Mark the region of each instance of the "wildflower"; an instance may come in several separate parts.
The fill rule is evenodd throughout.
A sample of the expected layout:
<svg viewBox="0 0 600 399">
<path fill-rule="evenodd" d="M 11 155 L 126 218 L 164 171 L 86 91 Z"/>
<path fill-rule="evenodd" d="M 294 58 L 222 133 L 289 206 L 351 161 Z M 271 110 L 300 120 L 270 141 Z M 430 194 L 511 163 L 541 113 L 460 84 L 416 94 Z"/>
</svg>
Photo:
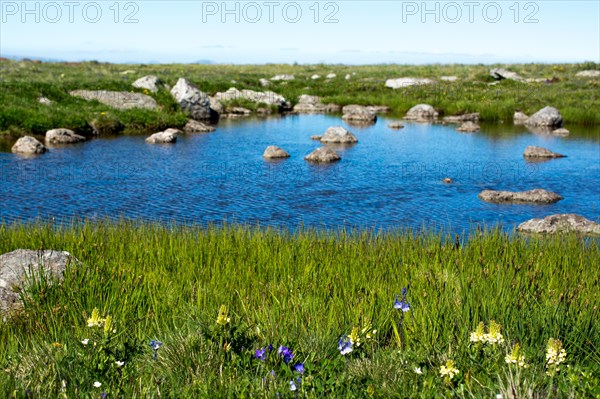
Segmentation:
<svg viewBox="0 0 600 399">
<path fill-rule="evenodd" d="M 348 336 L 344 335 L 343 335 L 338 342 L 338 349 L 342 355 L 346 355 L 352 352 L 353 348 L 352 347 L 353 345 L 351 340 Z"/>
<path fill-rule="evenodd" d="M 505 355 L 505 362 L 509 364 L 515 364 L 520 367 L 526 368 L 528 366 L 525 362 L 525 358 L 521 351 L 521 350 L 519 343 L 515 344 L 510 354 Z"/>
<path fill-rule="evenodd" d="M 294 371 L 299 372 L 297 373 L 303 374 L 305 370 L 304 365 L 303 363 L 299 363 L 294 366 Z"/>
<path fill-rule="evenodd" d="M 493 344 L 498 343 L 503 343 L 504 341 L 503 337 L 500 331 L 501 331 L 501 325 L 492 320 L 489 325 L 488 329 L 488 333 L 484 336 L 487 343 Z"/>
<path fill-rule="evenodd" d="M 550 376 L 554 376 L 560 369 L 559 365 L 565 361 L 566 357 L 566 352 L 562 345 L 562 343 L 559 339 L 550 338 L 547 345 L 546 354 L 546 366 L 547 370 L 546 374 Z"/>
<path fill-rule="evenodd" d="M 101 397 L 99 398 L 104 399 L 108 398 L 107 397 L 107 393 L 106 392 L 102 392 Z"/>
<path fill-rule="evenodd" d="M 406 312 L 410 310 L 410 305 L 407 301 L 406 298 L 407 292 L 407 288 L 402 288 L 402 300 L 399 300 L 399 295 L 396 295 L 396 298 L 394 302 L 394 308 L 397 309 L 402 310 L 402 312 Z"/>
<path fill-rule="evenodd" d="M 112 317 L 110 316 L 111 315 L 107 316 L 104 322 L 104 334 L 107 335 L 111 332 L 113 325 Z"/>
<path fill-rule="evenodd" d="M 481 342 L 485 342 L 485 326 L 483 322 L 480 322 L 477 327 L 475 331 L 471 333 L 470 338 L 470 342 L 475 342 L 473 343 Z"/>
<path fill-rule="evenodd" d="M 272 344 L 268 344 L 270 345 L 266 348 L 270 351 L 268 352 L 272 352 L 274 348 Z"/>
<path fill-rule="evenodd" d="M 161 345 L 162 347 L 162 342 L 161 342 L 157 340 L 154 340 L 150 341 L 149 345 L 152 349 L 154 351 L 153 356 L 154 360 L 158 359 L 157 358 L 157 352 L 160 347 Z"/>
<path fill-rule="evenodd" d="M 93 386 L 97 388 L 101 387 L 102 384 L 99 382 L 97 381 L 93 383 Z"/>
<path fill-rule="evenodd" d="M 52 347 L 57 348 L 61 348 L 63 345 L 61 343 L 57 342 L 53 342 L 51 345 Z"/>
<path fill-rule="evenodd" d="M 226 306 L 227 305 L 221 305 L 220 309 L 219 310 L 218 316 L 216 320 L 216 324 L 223 326 L 224 326 L 229 323 L 231 319 L 228 316 L 228 310 Z"/>
<path fill-rule="evenodd" d="M 115 363 L 117 366 L 118 367 L 122 367 L 125 363 L 126 362 L 120 361 L 115 361 Z"/>
<path fill-rule="evenodd" d="M 80 342 L 84 345 L 87 345 L 89 343 L 89 339 L 87 338 L 83 340 Z"/>
<path fill-rule="evenodd" d="M 296 391 L 297 389 L 297 387 L 293 380 L 291 380 L 289 381 L 290 387 L 290 391 Z"/>
<path fill-rule="evenodd" d="M 105 320 L 106 319 L 100 318 L 98 309 L 94 308 L 92 312 L 91 317 L 87 319 L 87 323 L 88 327 L 103 327 Z"/>
<path fill-rule="evenodd" d="M 349 338 L 353 345 L 354 346 L 358 347 L 361 345 L 359 332 L 357 327 L 354 327 L 351 332 L 351 333 L 348 338 Z"/>
<path fill-rule="evenodd" d="M 263 348 L 256 350 L 254 355 L 258 360 L 265 361 L 266 359 L 266 350 Z"/>
<path fill-rule="evenodd" d="M 287 364 L 292 360 L 295 355 L 293 354 L 289 348 L 282 346 L 280 346 L 278 350 L 278 354 L 282 356 L 283 356 L 284 362 Z"/>
<path fill-rule="evenodd" d="M 415 373 L 419 375 L 421 375 L 423 373 L 421 368 L 419 367 L 415 367 L 414 370 Z"/>
<path fill-rule="evenodd" d="M 453 360 L 448 360 L 445 365 L 442 365 L 440 369 L 440 375 L 443 377 L 447 378 L 448 380 L 452 380 L 455 376 L 459 374 L 460 372 L 455 366 Z"/>
</svg>

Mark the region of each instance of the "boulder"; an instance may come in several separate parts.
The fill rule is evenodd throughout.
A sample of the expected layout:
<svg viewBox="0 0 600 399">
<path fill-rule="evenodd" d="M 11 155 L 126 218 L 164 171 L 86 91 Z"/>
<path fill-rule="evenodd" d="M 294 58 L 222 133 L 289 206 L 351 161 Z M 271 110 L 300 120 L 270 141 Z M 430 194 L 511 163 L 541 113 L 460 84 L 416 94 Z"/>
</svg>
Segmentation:
<svg viewBox="0 0 600 399">
<path fill-rule="evenodd" d="M 34 155 L 41 154 L 47 151 L 47 148 L 43 144 L 33 137 L 29 136 L 25 136 L 18 139 L 16 143 L 12 146 L 11 150 L 13 153 L 25 155 Z"/>
<path fill-rule="evenodd" d="M 290 81 L 295 79 L 295 76 L 290 74 L 280 74 L 274 76 L 269 80 L 274 81 Z"/>
<path fill-rule="evenodd" d="M 52 279 L 62 279 L 67 266 L 77 261 L 66 251 L 18 249 L 14 251 L 0 255 L 0 311 L 4 312 L 10 309 L 21 306 L 19 291 L 21 289 L 26 289 L 26 282 L 42 277 L 52 282 Z"/>
<path fill-rule="evenodd" d="M 390 79 L 386 80 L 385 85 L 387 87 L 394 89 L 402 88 L 417 85 L 426 85 L 436 83 L 432 80 L 427 78 L 421 78 L 401 77 L 403 78 Z"/>
<path fill-rule="evenodd" d="M 342 143 L 346 144 L 351 143 L 357 143 L 358 139 L 349 131 L 343 127 L 339 126 L 335 126 L 327 129 L 321 138 L 321 143 Z"/>
<path fill-rule="evenodd" d="M 311 135 L 310 138 L 311 140 L 320 141 L 322 138 L 322 136 L 320 135 Z"/>
<path fill-rule="evenodd" d="M 443 121 L 449 123 L 458 123 L 469 122 L 478 123 L 479 121 L 480 114 L 478 113 L 465 113 L 467 114 L 457 115 L 447 116 L 443 118 Z"/>
<path fill-rule="evenodd" d="M 298 103 L 294 106 L 293 111 L 299 113 L 305 113 L 309 114 L 314 113 L 318 113 L 339 112 L 339 106 L 335 104 L 325 104 L 321 103 L 321 99 L 317 96 L 305 95 L 301 95 L 298 99 Z"/>
<path fill-rule="evenodd" d="M 46 97 L 42 96 L 41 96 L 37 98 L 38 103 L 45 105 L 49 105 L 52 104 L 52 101 Z"/>
<path fill-rule="evenodd" d="M 319 163 L 328 163 L 338 161 L 342 159 L 336 152 L 329 148 L 325 147 L 320 147 L 315 150 L 303 158 L 308 162 Z"/>
<path fill-rule="evenodd" d="M 600 70 L 585 70 L 577 73 L 575 76 L 580 77 L 592 78 L 596 78 L 600 77 Z"/>
<path fill-rule="evenodd" d="M 544 159 L 555 158 L 560 158 L 565 157 L 565 155 L 553 152 L 545 148 L 536 146 L 527 146 L 523 154 L 523 157 L 528 158 L 540 158 Z"/>
<path fill-rule="evenodd" d="M 320 79 L 321 76 L 317 74 L 315 74 L 311 76 L 312 81 L 313 80 L 317 80 Z"/>
<path fill-rule="evenodd" d="M 386 113 L 388 113 L 390 109 L 388 106 L 378 105 L 368 105 L 370 106 L 366 106 L 366 109 L 377 114 Z"/>
<path fill-rule="evenodd" d="M 177 135 L 181 133 L 181 131 L 177 129 L 169 128 L 167 130 L 153 134 L 147 138 L 146 138 L 145 142 L 152 144 L 175 143 L 177 138 Z"/>
<path fill-rule="evenodd" d="M 284 150 L 277 146 L 271 145 L 266 148 L 263 154 L 263 157 L 267 159 L 273 159 L 286 158 L 290 157 L 290 154 Z"/>
<path fill-rule="evenodd" d="M 545 234 L 567 233 L 574 232 L 586 235 L 600 236 L 600 224 L 591 221 L 579 215 L 573 214 L 556 214 L 545 217 L 544 219 L 534 218 L 522 223 L 517 227 L 517 231 L 522 233 Z"/>
<path fill-rule="evenodd" d="M 563 197 L 555 193 L 547 191 L 543 189 L 534 189 L 528 191 L 520 192 L 485 190 L 481 192 L 477 197 L 484 201 L 495 203 L 523 203 L 546 204 L 554 203 L 563 199 Z"/>
<path fill-rule="evenodd" d="M 460 125 L 456 130 L 460 132 L 464 132 L 468 133 L 477 132 L 480 130 L 480 126 L 474 122 L 468 121 Z"/>
<path fill-rule="evenodd" d="M 388 127 L 392 129 L 401 129 L 405 127 L 402 123 L 398 122 L 393 122 L 388 124 Z"/>
<path fill-rule="evenodd" d="M 560 128 L 558 129 L 552 130 L 551 134 L 558 136 L 568 136 L 570 133 L 570 131 L 564 128 Z"/>
<path fill-rule="evenodd" d="M 163 85 L 162 81 L 156 76 L 152 75 L 148 75 L 140 78 L 133 82 L 132 86 L 136 88 L 148 90 L 154 93 L 158 92 L 160 87 Z"/>
<path fill-rule="evenodd" d="M 261 78 L 259 81 L 259 82 L 262 87 L 266 87 L 270 86 L 271 82 L 267 79 Z"/>
<path fill-rule="evenodd" d="M 514 125 L 524 125 L 526 121 L 529 117 L 524 113 L 520 111 L 516 111 L 513 116 L 513 121 Z"/>
<path fill-rule="evenodd" d="M 48 130 L 45 135 L 45 140 L 47 144 L 62 144 L 77 143 L 86 140 L 85 137 L 76 134 L 71 130 L 63 128 L 56 129 Z"/>
<path fill-rule="evenodd" d="M 442 179 L 442 182 L 446 184 L 450 184 L 454 182 L 453 179 L 452 179 L 448 177 Z"/>
<path fill-rule="evenodd" d="M 418 104 L 409 109 L 405 117 L 406 120 L 423 121 L 431 121 L 438 117 L 438 112 L 430 105 L 426 104 Z"/>
<path fill-rule="evenodd" d="M 182 130 L 186 133 L 206 133 L 215 131 L 216 129 L 215 127 L 208 125 L 202 122 L 191 119 L 188 119 L 186 124 Z"/>
<path fill-rule="evenodd" d="M 220 116 L 225 117 L 235 118 L 242 117 L 247 117 L 251 115 L 252 111 L 246 108 L 242 107 L 229 107 L 225 109 L 225 112 Z"/>
<path fill-rule="evenodd" d="M 145 94 L 122 91 L 123 92 L 100 90 L 76 90 L 68 92 L 70 95 L 84 99 L 89 101 L 94 100 L 111 107 L 122 110 L 137 108 L 153 110 L 158 108 L 157 102 L 151 97 Z"/>
<path fill-rule="evenodd" d="M 224 92 L 215 93 L 214 99 L 219 102 L 224 102 L 243 99 L 256 103 L 262 103 L 268 105 L 273 105 L 282 108 L 288 108 L 289 104 L 283 96 L 271 91 L 259 92 L 251 90 L 239 90 L 235 88 L 231 88 Z"/>
<path fill-rule="evenodd" d="M 501 80 L 506 79 L 518 81 L 522 81 L 523 79 L 521 76 L 514 72 L 501 68 L 495 68 L 491 70 L 490 69 L 490 74 L 494 79 Z"/>
<path fill-rule="evenodd" d="M 334 73 L 330 73 L 326 75 L 327 80 L 328 79 L 331 79 L 336 78 L 337 75 Z"/>
<path fill-rule="evenodd" d="M 351 122 L 368 123 L 372 123 L 376 122 L 377 118 L 376 113 L 367 107 L 359 105 L 347 105 L 342 108 L 342 112 L 343 114 L 342 118 L 347 121 Z"/>
<path fill-rule="evenodd" d="M 442 76 L 441 75 L 440 80 L 445 81 L 453 82 L 458 80 L 458 77 L 456 76 Z"/>
<path fill-rule="evenodd" d="M 216 112 L 211 108 L 209 96 L 201 91 L 185 78 L 180 78 L 171 90 L 171 94 L 183 111 L 187 113 L 189 117 L 195 120 L 208 120 L 217 118 Z"/>
<path fill-rule="evenodd" d="M 530 126 L 536 127 L 553 128 L 557 128 L 562 127 L 563 119 L 560 113 L 557 109 L 552 107 L 546 106 L 534 114 L 525 121 L 525 125 Z"/>
</svg>

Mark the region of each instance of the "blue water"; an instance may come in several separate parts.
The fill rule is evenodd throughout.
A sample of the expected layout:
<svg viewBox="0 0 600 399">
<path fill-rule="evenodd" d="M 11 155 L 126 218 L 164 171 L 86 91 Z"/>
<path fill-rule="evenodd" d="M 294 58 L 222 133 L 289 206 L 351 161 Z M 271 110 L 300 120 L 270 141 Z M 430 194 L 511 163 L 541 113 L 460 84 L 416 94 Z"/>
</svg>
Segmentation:
<svg viewBox="0 0 600 399">
<path fill-rule="evenodd" d="M 460 232 L 476 226 L 501 226 L 507 230 L 528 219 L 558 213 L 575 213 L 600 222 L 600 129 L 574 129 L 568 138 L 534 134 L 522 128 L 507 125 L 483 126 L 481 133 L 465 134 L 456 132 L 453 126 L 409 124 L 402 130 L 390 130 L 382 117 L 375 126 L 358 128 L 345 125 L 338 116 L 304 115 L 269 119 L 222 121 L 215 133 L 180 136 L 174 145 L 151 145 L 144 142 L 145 136 L 126 136 L 91 140 L 82 144 L 53 148 L 46 154 L 33 158 L 24 158 L 8 153 L 0 153 L 0 221 L 9 222 L 18 220 L 123 217 L 130 219 L 207 224 L 229 222 L 294 229 L 300 226 L 327 228 L 349 227 L 368 228 L 414 228 L 431 227 Z M 342 157 L 341 162 L 325 165 L 311 165 L 302 158 L 321 144 L 308 138 L 335 125 L 347 126 L 360 140 L 353 146 L 332 146 Z M 524 190 L 542 188 L 562 194 L 566 199 L 551 205 L 498 205 L 481 202 L 476 195 L 485 189 Z M 527 163 L 521 155 L 527 145 L 539 145 L 569 156 L 540 163 Z M 263 160 L 262 154 L 267 145 L 277 145 L 290 152 L 291 158 L 275 162 Z M 443 177 L 452 177 L 454 184 L 441 183 Z"/>
</svg>

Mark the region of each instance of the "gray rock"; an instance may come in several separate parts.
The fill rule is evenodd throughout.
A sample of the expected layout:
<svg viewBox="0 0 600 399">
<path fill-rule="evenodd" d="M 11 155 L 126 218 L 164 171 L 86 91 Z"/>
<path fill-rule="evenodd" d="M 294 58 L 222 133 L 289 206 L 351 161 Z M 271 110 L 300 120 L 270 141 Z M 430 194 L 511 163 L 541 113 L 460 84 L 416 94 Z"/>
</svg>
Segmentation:
<svg viewBox="0 0 600 399">
<path fill-rule="evenodd" d="M 342 159 L 336 152 L 329 148 L 325 147 L 320 147 L 315 150 L 303 158 L 307 161 L 315 163 L 328 163 L 338 161 Z"/>
<path fill-rule="evenodd" d="M 565 128 L 558 128 L 560 129 L 555 129 L 550 132 L 554 135 L 559 136 L 568 136 L 570 133 L 570 131 Z"/>
<path fill-rule="evenodd" d="M 62 144 L 77 143 L 86 140 L 85 137 L 76 134 L 71 130 L 63 128 L 56 129 L 48 130 L 45 135 L 45 140 L 47 144 Z"/>
<path fill-rule="evenodd" d="M 38 103 L 45 105 L 49 105 L 52 104 L 52 101 L 46 97 L 42 96 L 41 96 L 37 98 Z"/>
<path fill-rule="evenodd" d="M 215 131 L 216 129 L 215 127 L 208 125 L 202 122 L 191 119 L 189 119 L 184 127 L 184 132 L 187 133 L 206 133 Z"/>
<path fill-rule="evenodd" d="M 431 105 L 425 104 L 418 104 L 409 109 L 405 117 L 406 120 L 411 120 L 416 121 L 427 122 L 432 121 L 438 117 L 438 113 Z"/>
<path fill-rule="evenodd" d="M 480 128 L 480 126 L 474 122 L 468 121 L 460 125 L 456 130 L 460 132 L 472 133 L 473 132 L 479 132 Z"/>
<path fill-rule="evenodd" d="M 322 138 L 322 136 L 320 135 L 311 135 L 310 138 L 311 140 L 320 141 Z"/>
<path fill-rule="evenodd" d="M 272 114 L 272 110 L 270 108 L 260 107 L 256 109 L 256 114 L 259 116 L 267 116 Z"/>
<path fill-rule="evenodd" d="M 373 123 L 377 121 L 377 116 L 375 112 L 367 107 L 359 105 L 347 105 L 342 108 L 343 117 L 341 118 L 349 122 L 369 123 Z"/>
<path fill-rule="evenodd" d="M 467 114 L 457 115 L 447 116 L 443 118 L 443 121 L 449 123 L 457 123 L 470 122 L 477 123 L 479 122 L 480 114 L 478 113 L 465 113 Z"/>
<path fill-rule="evenodd" d="M 217 116 L 215 111 L 211 109 L 209 96 L 201 91 L 185 78 L 180 78 L 171 90 L 171 94 L 183 111 L 187 113 L 189 117 L 195 120 L 205 120 L 216 119 Z"/>
<path fill-rule="evenodd" d="M 176 143 L 177 135 L 181 133 L 181 131 L 177 129 L 169 128 L 167 130 L 153 134 L 144 140 L 148 143 L 153 144 Z"/>
<path fill-rule="evenodd" d="M 330 73 L 326 75 L 327 80 L 328 79 L 331 79 L 336 78 L 337 75 L 334 73 Z"/>
<path fill-rule="evenodd" d="M 517 231 L 522 233 L 539 234 L 550 234 L 574 232 L 586 235 L 600 236 L 600 224 L 591 221 L 581 216 L 574 214 L 556 214 L 545 217 L 544 219 L 534 218 L 522 223 L 517 227 Z"/>
<path fill-rule="evenodd" d="M 315 74 L 311 76 L 312 81 L 313 80 L 317 80 L 321 78 L 321 76 L 317 74 Z"/>
<path fill-rule="evenodd" d="M 0 310 L 4 312 L 10 309 L 16 308 L 21 306 L 19 291 L 21 289 L 27 289 L 27 283 L 33 280 L 37 280 L 41 277 L 52 281 L 53 278 L 62 279 L 67 266 L 77 261 L 66 251 L 43 250 L 41 251 L 20 249 L 0 255 Z"/>
<path fill-rule="evenodd" d="M 529 83 L 547 83 L 548 81 L 548 79 L 544 78 L 528 78 L 524 80 L 524 82 Z"/>
<path fill-rule="evenodd" d="M 522 81 L 523 79 L 521 76 L 514 72 L 501 68 L 495 68 L 491 70 L 490 71 L 490 75 L 495 79 L 499 80 L 506 79 L 518 81 Z"/>
<path fill-rule="evenodd" d="M 388 113 L 390 109 L 388 106 L 378 105 L 368 105 L 370 106 L 366 106 L 366 109 L 377 114 L 382 114 Z"/>
<path fill-rule="evenodd" d="M 282 108 L 287 108 L 289 105 L 287 101 L 283 96 L 271 91 L 259 92 L 251 90 L 239 90 L 235 88 L 231 88 L 224 92 L 215 93 L 214 99 L 219 102 L 224 102 L 242 99 L 248 100 L 255 103 L 262 103 L 268 105 L 273 105 Z"/>
<path fill-rule="evenodd" d="M 351 79 L 351 75 L 350 74 L 346 74 L 345 76 L 345 80 L 350 80 Z"/>
<path fill-rule="evenodd" d="M 578 72 L 575 76 L 579 77 L 583 77 L 594 78 L 600 77 L 600 70 L 584 70 L 586 71 L 582 71 Z"/>
<path fill-rule="evenodd" d="M 402 123 L 398 122 L 393 122 L 388 124 L 388 127 L 392 129 L 401 129 L 405 127 Z"/>
<path fill-rule="evenodd" d="M 120 92 L 101 90 L 75 90 L 70 92 L 70 95 L 84 99 L 89 101 L 94 100 L 106 105 L 117 109 L 124 110 L 135 108 L 148 109 L 153 110 L 158 108 L 158 105 L 152 97 L 139 93 L 133 93 L 124 91 Z"/>
<path fill-rule="evenodd" d="M 538 127 L 557 128 L 562 127 L 563 119 L 560 113 L 557 109 L 552 107 L 546 106 L 534 114 L 525 121 L 525 125 L 529 126 Z"/>
<path fill-rule="evenodd" d="M 458 80 L 458 77 L 456 76 L 442 76 L 441 75 L 440 80 L 445 81 L 453 82 Z"/>
<path fill-rule="evenodd" d="M 334 126 L 336 127 L 331 127 L 327 129 L 321 138 L 321 143 L 346 143 L 344 144 L 353 143 L 357 143 L 358 139 L 349 131 L 343 127 L 339 126 Z"/>
<path fill-rule="evenodd" d="M 448 177 L 444 178 L 442 180 L 443 183 L 450 184 L 454 182 L 453 179 L 452 179 Z"/>
<path fill-rule="evenodd" d="M 534 189 L 528 191 L 520 192 L 485 190 L 481 192 L 478 196 L 483 201 L 495 203 L 523 203 L 546 204 L 554 203 L 563 199 L 563 197 L 555 193 L 547 191 L 543 189 Z"/>
<path fill-rule="evenodd" d="M 284 150 L 277 146 L 271 145 L 266 148 L 263 154 L 263 157 L 267 159 L 273 159 L 286 158 L 290 157 L 290 154 Z"/>
<path fill-rule="evenodd" d="M 164 88 L 162 81 L 156 76 L 152 75 L 148 75 L 140 78 L 133 82 L 132 86 L 136 88 L 149 90 L 154 93 L 158 92 L 162 85 Z"/>
<path fill-rule="evenodd" d="M 565 155 L 553 152 L 545 148 L 536 146 L 527 146 L 523 154 L 523 157 L 528 158 L 542 158 L 546 159 L 551 158 L 560 158 L 565 157 Z"/>
<path fill-rule="evenodd" d="M 43 144 L 33 137 L 29 136 L 25 136 L 18 139 L 16 143 L 12 146 L 11 150 L 13 153 L 25 155 L 34 155 L 41 154 L 47 151 L 47 148 Z"/>
<path fill-rule="evenodd" d="M 385 85 L 390 88 L 395 89 L 407 87 L 417 85 L 426 85 L 436 83 L 432 80 L 427 78 L 421 78 L 401 77 L 403 78 L 390 79 L 386 80 Z"/>
<path fill-rule="evenodd" d="M 274 81 L 290 81 L 295 79 L 295 76 L 290 74 L 280 74 L 274 76 L 269 80 Z"/>
<path fill-rule="evenodd" d="M 232 118 L 247 117 L 251 115 L 252 111 L 246 108 L 242 107 L 227 107 L 224 112 L 221 116 L 224 117 Z"/>
<path fill-rule="evenodd" d="M 516 111 L 513 116 L 513 121 L 514 125 L 524 125 L 527 120 L 529 117 L 524 113 L 520 111 Z"/>
<path fill-rule="evenodd" d="M 259 81 L 260 85 L 263 87 L 267 87 L 271 85 L 271 82 L 267 79 L 261 78 Z"/>
</svg>

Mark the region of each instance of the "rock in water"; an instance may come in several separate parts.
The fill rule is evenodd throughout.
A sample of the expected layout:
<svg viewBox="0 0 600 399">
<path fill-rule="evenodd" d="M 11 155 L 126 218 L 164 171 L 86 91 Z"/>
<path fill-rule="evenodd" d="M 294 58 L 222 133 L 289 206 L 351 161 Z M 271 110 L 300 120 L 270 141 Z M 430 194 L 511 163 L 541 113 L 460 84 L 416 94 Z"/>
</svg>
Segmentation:
<svg viewBox="0 0 600 399">
<path fill-rule="evenodd" d="M 197 120 L 205 120 L 216 119 L 217 117 L 216 113 L 211 109 L 209 97 L 185 78 L 180 78 L 171 90 L 171 94 L 178 103 L 182 110 L 183 110 L 188 114 L 190 118 Z"/>
<path fill-rule="evenodd" d="M 343 127 L 338 126 L 328 128 L 320 139 L 322 143 L 357 143 L 358 139 L 349 131 Z"/>
<path fill-rule="evenodd" d="M 549 234 L 575 232 L 586 235 L 600 236 L 600 224 L 591 221 L 581 216 L 574 214 L 558 214 L 548 216 L 542 219 L 534 218 L 522 223 L 517 227 L 517 231 L 524 233 L 543 234 Z"/>
<path fill-rule="evenodd" d="M 12 146 L 11 150 L 13 153 L 25 155 L 34 155 L 41 154 L 47 151 L 47 148 L 35 138 L 30 136 L 25 136 L 18 139 L 16 143 Z"/>
<path fill-rule="evenodd" d="M 61 128 L 54 129 L 46 131 L 45 139 L 46 143 L 51 144 L 64 144 L 75 143 L 85 141 L 85 137 L 75 134 L 72 130 Z"/>
<path fill-rule="evenodd" d="M 430 105 L 426 104 L 418 104 L 409 109 L 405 117 L 406 120 L 410 120 L 422 122 L 429 122 L 434 120 L 438 116 L 438 112 Z"/>
<path fill-rule="evenodd" d="M 324 147 L 320 147 L 315 150 L 303 158 L 307 161 L 315 163 L 328 163 L 338 161 L 342 158 L 337 153 L 329 148 Z"/>
<path fill-rule="evenodd" d="M 483 201 L 495 203 L 522 203 L 545 204 L 555 203 L 563 199 L 563 197 L 553 192 L 542 189 L 534 189 L 529 191 L 519 192 L 488 190 L 483 191 L 477 196 Z"/>
<path fill-rule="evenodd" d="M 263 154 L 263 157 L 267 159 L 275 159 L 286 158 L 290 157 L 290 154 L 284 150 L 277 146 L 271 145 L 266 148 Z"/>
<path fill-rule="evenodd" d="M 468 121 L 466 122 L 465 122 L 459 127 L 456 130 L 460 132 L 465 132 L 470 133 L 475 132 L 479 132 L 480 128 L 480 126 L 474 122 Z"/>
<path fill-rule="evenodd" d="M 528 158 L 559 158 L 566 157 L 565 155 L 553 152 L 545 148 L 536 146 L 527 146 L 523 154 L 523 157 Z"/>
<path fill-rule="evenodd" d="M 212 126 L 206 124 L 202 122 L 191 119 L 189 119 L 184 127 L 184 132 L 189 133 L 203 133 L 212 132 L 216 130 L 216 128 Z"/>
<path fill-rule="evenodd" d="M 146 139 L 146 143 L 155 144 L 176 143 L 177 135 L 181 133 L 181 131 L 177 129 L 170 128 L 164 131 L 156 133 L 150 136 Z"/>
<path fill-rule="evenodd" d="M 388 124 L 388 127 L 392 129 L 401 129 L 405 127 L 402 123 L 398 122 L 393 122 Z"/>
<path fill-rule="evenodd" d="M 347 105 L 342 108 L 342 112 L 343 114 L 342 118 L 348 122 L 368 123 L 372 123 L 376 122 L 377 118 L 376 113 L 372 110 L 367 107 L 359 105 Z"/>
<path fill-rule="evenodd" d="M 552 107 L 546 106 L 534 114 L 525 121 L 525 125 L 529 126 L 538 127 L 557 128 L 562 127 L 563 121 L 562 115 L 560 113 L 557 109 Z"/>
<path fill-rule="evenodd" d="M 67 266 L 76 260 L 67 251 L 40 250 L 42 251 L 32 250 L 18 249 L 14 251 L 0 255 L 0 310 L 4 312 L 10 309 L 21 305 L 19 291 L 20 288 L 26 288 L 25 284 L 32 279 L 36 279 L 42 276 L 45 278 L 55 278 L 62 279 Z"/>
<path fill-rule="evenodd" d="M 529 117 L 524 113 L 520 111 L 516 111 L 513 116 L 513 121 L 514 125 L 524 125 L 527 120 Z"/>
</svg>

